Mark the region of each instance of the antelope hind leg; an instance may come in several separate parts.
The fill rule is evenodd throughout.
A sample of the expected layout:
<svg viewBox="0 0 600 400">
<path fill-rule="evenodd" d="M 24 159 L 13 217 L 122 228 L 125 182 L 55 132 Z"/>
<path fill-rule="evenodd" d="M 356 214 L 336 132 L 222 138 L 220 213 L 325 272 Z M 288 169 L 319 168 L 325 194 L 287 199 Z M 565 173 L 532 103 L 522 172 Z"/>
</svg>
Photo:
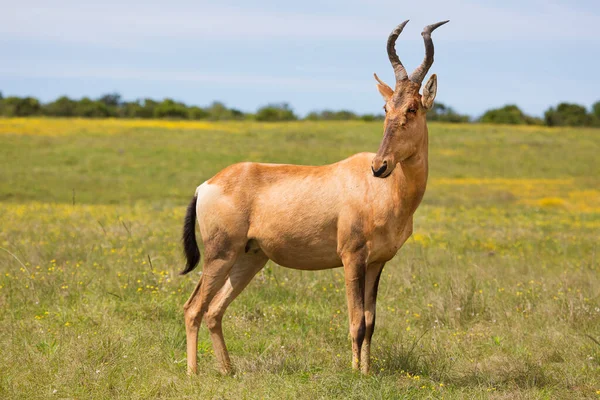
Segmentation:
<svg viewBox="0 0 600 400">
<path fill-rule="evenodd" d="M 227 308 L 233 301 L 244 289 L 253 278 L 264 266 L 269 258 L 260 250 L 256 253 L 250 252 L 239 256 L 231 270 L 228 279 L 211 302 L 205 317 L 206 324 L 209 329 L 215 355 L 218 361 L 219 369 L 222 374 L 231 374 L 233 370 L 223 335 L 222 326 L 222 319 Z"/>
<path fill-rule="evenodd" d="M 188 375 L 197 373 L 197 353 L 198 331 L 202 320 L 211 302 L 217 293 L 223 286 L 238 255 L 243 249 L 243 243 L 237 251 L 230 248 L 217 251 L 207 250 L 201 280 L 184 307 L 185 322 L 186 326 Z"/>
</svg>

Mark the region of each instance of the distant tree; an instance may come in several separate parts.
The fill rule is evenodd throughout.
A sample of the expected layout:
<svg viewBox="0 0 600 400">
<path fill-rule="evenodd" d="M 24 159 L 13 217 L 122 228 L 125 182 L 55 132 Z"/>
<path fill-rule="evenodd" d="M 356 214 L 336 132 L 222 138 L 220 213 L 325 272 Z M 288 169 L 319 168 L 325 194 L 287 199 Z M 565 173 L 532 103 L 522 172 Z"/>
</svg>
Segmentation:
<svg viewBox="0 0 600 400">
<path fill-rule="evenodd" d="M 600 126 L 600 100 L 592 105 L 592 113 L 591 111 L 592 119 L 592 124 L 597 127 Z"/>
<path fill-rule="evenodd" d="M 208 107 L 204 110 L 208 113 L 208 119 L 213 120 L 243 120 L 246 116 L 242 111 L 235 109 L 230 109 L 225 106 L 222 102 L 215 101 Z"/>
<path fill-rule="evenodd" d="M 600 101 L 598 101 L 592 105 L 592 113 L 595 117 L 600 118 Z M 1 97 L 1 92 L 0 94 L 0 99 Z"/>
<path fill-rule="evenodd" d="M 382 114 L 374 115 L 376 114 L 363 114 L 365 115 L 361 115 L 360 118 L 363 121 L 368 122 L 384 120 L 385 118 L 386 117 Z"/>
<path fill-rule="evenodd" d="M 1 91 L 0 92 L 0 101 L 3 100 L 3 95 Z"/>
<path fill-rule="evenodd" d="M 501 108 L 492 109 L 485 112 L 479 120 L 484 123 L 509 124 L 524 124 L 525 117 L 523 112 L 515 105 L 507 105 Z"/>
<path fill-rule="evenodd" d="M 22 98 L 11 96 L 2 99 L 0 103 L 0 115 L 8 117 L 21 117 L 39 115 L 41 110 L 41 105 L 39 101 L 32 97 L 28 97 Z"/>
<path fill-rule="evenodd" d="M 77 101 L 73 100 L 66 96 L 62 96 L 52 102 L 48 103 L 43 106 L 43 112 L 45 115 L 59 117 L 72 117 L 76 115 Z"/>
<path fill-rule="evenodd" d="M 427 121 L 432 121 L 449 122 L 456 123 L 469 122 L 471 118 L 467 115 L 462 115 L 458 113 L 451 108 L 441 103 L 435 102 L 431 110 L 428 111 L 427 116 Z"/>
<path fill-rule="evenodd" d="M 231 108 L 230 110 L 231 118 L 237 120 L 244 119 L 245 116 L 243 112 L 242 111 L 237 109 Z"/>
<path fill-rule="evenodd" d="M 121 103 L 121 95 L 117 93 L 109 93 L 111 94 L 106 94 L 97 99 L 99 101 L 103 103 L 108 107 L 118 107 Z"/>
<path fill-rule="evenodd" d="M 187 107 L 183 104 L 167 98 L 157 105 L 154 111 L 154 117 L 157 118 L 182 119 L 188 119 L 188 111 Z"/>
<path fill-rule="evenodd" d="M 315 121 L 320 119 L 320 113 L 316 111 L 312 111 L 307 114 L 304 119 L 307 120 Z"/>
<path fill-rule="evenodd" d="M 486 111 L 480 119 L 480 122 L 486 123 L 503 124 L 518 124 L 537 125 L 543 123 L 540 119 L 526 115 L 517 105 L 507 105 L 497 109 L 493 109 Z"/>
<path fill-rule="evenodd" d="M 123 118 L 142 118 L 142 112 L 143 108 L 139 99 L 131 102 L 121 102 L 117 110 L 117 116 Z"/>
<path fill-rule="evenodd" d="M 196 120 L 207 119 L 209 116 L 209 112 L 206 110 L 200 107 L 196 106 L 190 106 L 192 107 L 188 107 L 188 118 L 192 120 Z"/>
<path fill-rule="evenodd" d="M 287 103 L 278 103 L 276 104 L 270 104 L 266 106 L 259 108 L 257 111 L 255 118 L 258 121 L 267 121 L 271 122 L 276 121 L 287 121 L 296 120 L 297 118 L 293 111 Z"/>
<path fill-rule="evenodd" d="M 339 110 L 341 111 L 334 112 L 332 116 L 332 119 L 337 120 L 353 120 L 358 118 L 358 116 L 353 112 L 346 110 Z"/>
<path fill-rule="evenodd" d="M 544 115 L 546 124 L 549 126 L 586 126 L 591 125 L 592 117 L 587 111 L 585 107 L 577 104 L 567 103 L 561 103 L 555 108 L 552 107 L 546 111 Z"/>
<path fill-rule="evenodd" d="M 28 116 L 39 115 L 41 110 L 41 104 L 38 99 L 31 97 L 28 97 L 21 99 L 18 112 L 20 116 Z"/>
<path fill-rule="evenodd" d="M 324 110 L 320 111 L 314 111 L 309 113 L 304 119 L 311 120 L 353 120 L 360 118 L 356 114 L 350 111 L 346 110 L 335 111 L 329 110 Z"/>
<path fill-rule="evenodd" d="M 106 118 L 111 116 L 111 112 L 104 102 L 92 100 L 88 97 L 84 97 L 76 103 L 75 112 L 75 116 L 87 118 Z"/>
<path fill-rule="evenodd" d="M 212 120 L 223 120 L 232 119 L 231 111 L 221 102 L 215 101 L 205 110 L 209 113 L 208 118 Z"/>
<path fill-rule="evenodd" d="M 230 112 L 224 104 L 220 102 L 213 102 L 209 107 L 207 110 L 211 119 L 214 120 L 229 119 L 230 113 Z"/>
<path fill-rule="evenodd" d="M 141 103 L 141 108 L 137 111 L 138 113 L 137 117 L 147 119 L 154 118 L 154 111 L 156 107 L 160 104 L 152 99 L 146 98 Z"/>
</svg>

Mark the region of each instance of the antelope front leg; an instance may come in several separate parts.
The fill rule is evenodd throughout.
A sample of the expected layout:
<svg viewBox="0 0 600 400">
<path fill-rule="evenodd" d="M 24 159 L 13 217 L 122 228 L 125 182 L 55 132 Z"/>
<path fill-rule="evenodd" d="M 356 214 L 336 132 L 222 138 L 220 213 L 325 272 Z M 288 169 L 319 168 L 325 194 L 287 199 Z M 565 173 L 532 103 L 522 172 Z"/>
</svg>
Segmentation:
<svg viewBox="0 0 600 400">
<path fill-rule="evenodd" d="M 364 305 L 365 274 L 366 268 L 365 257 L 361 254 L 352 254 L 343 258 L 347 300 L 349 316 L 349 329 L 352 342 L 352 366 L 353 370 L 358 370 L 360 365 L 361 348 L 364 340 L 366 328 L 365 322 Z"/>
<path fill-rule="evenodd" d="M 371 339 L 375 329 L 376 309 L 376 301 L 379 282 L 384 263 L 379 264 L 372 264 L 368 266 L 365 279 L 365 318 L 366 326 L 364 343 L 363 343 L 361 355 L 361 370 L 364 375 L 368 374 L 370 369 L 370 357 Z"/>
</svg>

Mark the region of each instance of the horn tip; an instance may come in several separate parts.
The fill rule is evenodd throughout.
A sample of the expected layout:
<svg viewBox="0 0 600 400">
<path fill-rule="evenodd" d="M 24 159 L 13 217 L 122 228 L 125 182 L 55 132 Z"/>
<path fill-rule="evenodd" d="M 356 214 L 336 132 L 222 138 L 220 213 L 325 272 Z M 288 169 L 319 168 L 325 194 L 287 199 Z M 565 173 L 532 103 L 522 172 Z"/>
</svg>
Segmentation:
<svg viewBox="0 0 600 400">
<path fill-rule="evenodd" d="M 409 21 L 410 20 L 405 20 L 405 21 L 401 23 L 394 29 L 394 33 L 398 32 L 399 34 L 402 31 L 405 26 Z"/>
<path fill-rule="evenodd" d="M 422 33 L 422 35 L 430 35 L 434 30 L 443 25 L 449 22 L 451 20 L 447 20 L 432 24 L 425 27 Z"/>
</svg>

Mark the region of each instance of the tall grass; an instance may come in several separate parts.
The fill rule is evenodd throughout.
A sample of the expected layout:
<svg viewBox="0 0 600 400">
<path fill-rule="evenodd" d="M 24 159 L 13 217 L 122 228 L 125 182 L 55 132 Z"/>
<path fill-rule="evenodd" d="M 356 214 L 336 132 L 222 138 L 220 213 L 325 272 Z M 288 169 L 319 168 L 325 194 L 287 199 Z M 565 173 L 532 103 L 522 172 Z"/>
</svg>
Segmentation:
<svg viewBox="0 0 600 400">
<path fill-rule="evenodd" d="M 304 272 L 285 269 L 270 262 L 229 309 L 224 321 L 225 336 L 238 373 L 230 379 L 218 376 L 208 334 L 202 328 L 199 341 L 199 376 L 189 379 L 185 373 L 185 335 L 182 306 L 198 280 L 198 271 L 182 278 L 176 274 L 183 266 L 179 238 L 184 209 L 196 186 L 226 165 L 240 160 L 325 164 L 357 152 L 376 150 L 381 134 L 380 123 L 294 123 L 286 124 L 222 123 L 206 124 L 136 121 L 0 120 L 0 398 L 226 398 L 594 398 L 600 392 L 600 283 L 597 246 L 600 229 L 600 130 L 430 124 L 430 182 L 423 204 L 415 216 L 415 233 L 398 255 L 385 267 L 379 292 L 377 325 L 373 347 L 374 367 L 370 378 L 352 373 L 342 270 Z"/>
</svg>

